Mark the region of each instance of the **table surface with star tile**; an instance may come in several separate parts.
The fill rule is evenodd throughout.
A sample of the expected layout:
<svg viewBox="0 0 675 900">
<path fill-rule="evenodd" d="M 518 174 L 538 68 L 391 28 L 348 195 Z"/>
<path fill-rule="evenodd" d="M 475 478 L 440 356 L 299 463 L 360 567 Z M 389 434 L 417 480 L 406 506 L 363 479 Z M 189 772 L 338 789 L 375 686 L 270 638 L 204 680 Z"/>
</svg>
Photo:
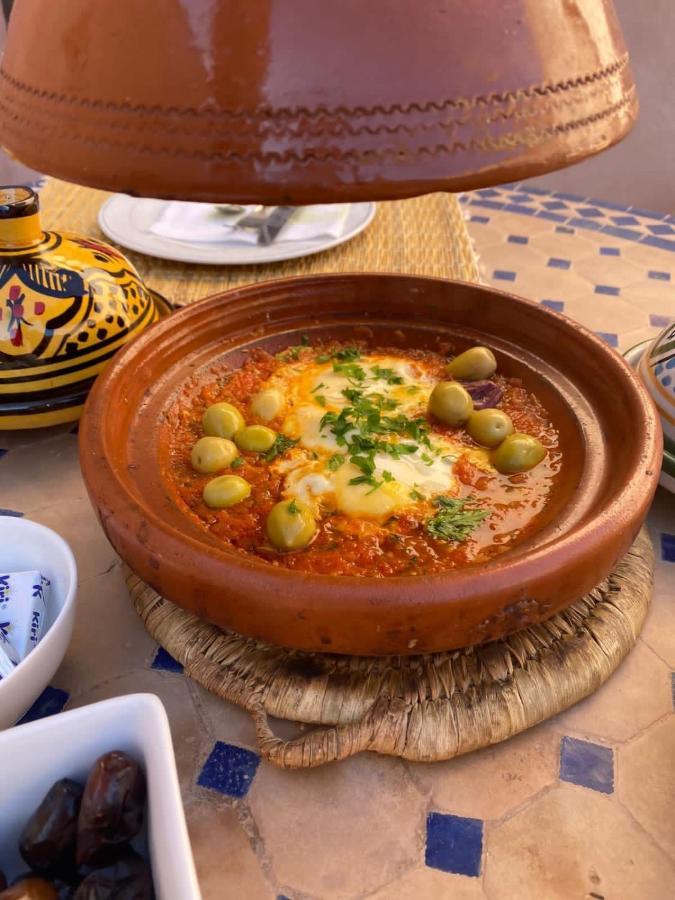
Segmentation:
<svg viewBox="0 0 675 900">
<path fill-rule="evenodd" d="M 128 599 L 118 559 L 104 537 L 87 498 L 78 467 L 75 429 L 60 428 L 34 434 L 0 434 L 0 513 L 30 517 L 55 529 L 71 543 L 79 564 L 79 605 L 73 641 L 59 672 L 26 717 L 32 719 L 120 694 L 147 690 L 161 697 L 170 718 L 188 824 L 204 900 L 282 900 L 376 900 L 424 900 L 484 898 L 491 900 L 569 900 L 573 898 L 657 900 L 675 895 L 675 497 L 659 488 L 648 522 L 657 556 L 653 606 L 636 647 L 608 682 L 586 701 L 503 744 L 445 763 L 419 764 L 365 754 L 334 765 L 300 772 L 278 770 L 259 759 L 253 725 L 246 713 L 214 697 L 183 675 L 180 665 L 154 643 L 139 622 Z M 581 321 L 620 351 L 656 334 L 675 316 L 675 217 L 513 184 L 464 195 L 462 200 L 486 281 Z M 282 736 L 294 733 L 294 726 L 276 721 L 273 726 Z"/>
</svg>

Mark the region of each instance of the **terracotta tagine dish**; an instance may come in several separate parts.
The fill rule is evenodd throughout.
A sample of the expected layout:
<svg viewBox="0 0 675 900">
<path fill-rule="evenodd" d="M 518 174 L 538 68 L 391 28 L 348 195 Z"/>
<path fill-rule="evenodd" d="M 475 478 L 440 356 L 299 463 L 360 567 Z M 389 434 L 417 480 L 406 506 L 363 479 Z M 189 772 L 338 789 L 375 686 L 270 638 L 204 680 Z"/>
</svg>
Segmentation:
<svg viewBox="0 0 675 900">
<path fill-rule="evenodd" d="M 73 234 L 42 231 L 37 194 L 28 187 L 0 186 L 0 429 L 21 429 L 53 425 L 78 420 L 92 382 L 119 349 L 131 338 L 157 320 L 159 312 L 154 300 L 130 262 L 114 248 L 102 242 Z"/>
<path fill-rule="evenodd" d="M 629 131 L 637 114 L 636 93 L 625 45 L 611 0 L 481 0 L 342 0 L 338 3 L 232 0 L 166 0 L 160 6 L 141 0 L 102 5 L 85 0 L 21 0 L 12 12 L 0 75 L 0 142 L 15 156 L 38 171 L 82 184 L 135 195 L 201 201 L 300 205 L 308 203 L 392 199 L 440 190 L 456 191 L 523 179 L 571 164 L 611 146 Z"/>
<path fill-rule="evenodd" d="M 223 628 L 275 644 L 304 650 L 369 655 L 427 653 L 493 640 L 555 614 L 598 584 L 628 549 L 644 519 L 657 483 L 663 442 L 654 406 L 638 377 L 618 355 L 583 327 L 528 301 L 481 286 L 438 279 L 393 275 L 329 275 L 283 280 L 241 288 L 185 308 L 124 348 L 93 387 L 80 428 L 81 464 L 87 488 L 109 540 L 131 568 L 164 597 Z M 428 499 L 454 464 L 453 497 Z M 330 481 L 333 507 L 320 519 L 318 495 Z M 442 380 L 429 396 L 429 413 L 409 412 L 430 391 L 430 378 Z M 355 503 L 371 521 L 350 521 Z M 436 514 L 418 528 L 425 502 Z M 456 401 L 469 404 L 475 413 L 457 415 Z M 383 471 L 376 465 L 379 453 L 389 454 Z M 493 408 L 487 417 L 473 415 L 485 405 Z M 472 541 L 458 543 L 473 528 Z"/>
</svg>

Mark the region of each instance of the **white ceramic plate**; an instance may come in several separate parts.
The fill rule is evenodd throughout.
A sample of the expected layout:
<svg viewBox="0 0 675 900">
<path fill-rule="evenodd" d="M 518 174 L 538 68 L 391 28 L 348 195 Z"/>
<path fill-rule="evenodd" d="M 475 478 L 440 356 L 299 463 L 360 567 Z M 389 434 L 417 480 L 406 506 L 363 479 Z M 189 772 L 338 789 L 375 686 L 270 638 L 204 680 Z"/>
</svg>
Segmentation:
<svg viewBox="0 0 675 900">
<path fill-rule="evenodd" d="M 134 694 L 99 702 L 15 728 L 0 734 L 0 865 L 10 880 L 27 869 L 18 853 L 17 845 L 23 826 L 55 781 L 67 777 L 83 782 L 98 756 L 115 749 L 127 752 L 141 763 L 145 771 L 148 790 L 147 823 L 147 843 L 152 864 L 154 885 L 158 900 L 201 900 L 182 805 L 168 720 L 164 709 L 158 698 L 150 694 Z"/>
<path fill-rule="evenodd" d="M 129 249 L 160 258 L 189 263 L 227 265 L 268 263 L 306 256 L 334 247 L 354 237 L 368 226 L 375 214 L 375 203 L 352 203 L 345 225 L 344 233 L 337 238 L 324 236 L 313 240 L 274 243 L 268 246 L 223 244 L 181 241 L 163 237 L 152 233 L 148 229 L 159 217 L 169 201 L 139 198 L 118 194 L 106 201 L 100 209 L 98 219 L 101 230 L 115 242 Z"/>
<path fill-rule="evenodd" d="M 0 516 L 0 570 L 11 571 L 38 570 L 51 580 L 49 617 L 47 631 L 37 645 L 10 675 L 0 681 L 0 729 L 13 725 L 27 710 L 49 682 L 61 663 L 70 640 L 74 623 L 77 582 L 77 567 L 72 553 L 66 542 L 55 532 L 44 526 L 26 519 L 10 516 Z"/>
</svg>

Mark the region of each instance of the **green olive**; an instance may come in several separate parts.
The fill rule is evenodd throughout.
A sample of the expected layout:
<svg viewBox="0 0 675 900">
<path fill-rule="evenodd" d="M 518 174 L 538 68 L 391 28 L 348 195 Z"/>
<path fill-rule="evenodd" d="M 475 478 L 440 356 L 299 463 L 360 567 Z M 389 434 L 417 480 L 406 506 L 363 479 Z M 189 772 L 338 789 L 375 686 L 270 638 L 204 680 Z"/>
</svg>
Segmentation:
<svg viewBox="0 0 675 900">
<path fill-rule="evenodd" d="M 493 408 L 487 408 L 474 412 L 470 417 L 466 427 L 469 434 L 476 442 L 486 447 L 496 447 L 509 435 L 513 433 L 514 429 L 513 424 L 509 416 L 501 410 Z"/>
<path fill-rule="evenodd" d="M 206 436 L 198 440 L 191 451 L 191 460 L 193 468 L 198 472 L 204 474 L 211 474 L 226 468 L 230 465 L 239 454 L 236 446 L 232 441 L 225 438 Z"/>
<path fill-rule="evenodd" d="M 219 402 L 208 407 L 203 416 L 202 423 L 205 434 L 230 439 L 246 425 L 241 413 L 235 406 L 226 402 Z"/>
<path fill-rule="evenodd" d="M 245 479 L 235 475 L 223 475 L 210 480 L 203 489 L 203 499 L 207 506 L 218 509 L 231 507 L 246 499 L 251 494 L 251 486 Z"/>
<path fill-rule="evenodd" d="M 254 452 L 266 452 L 271 448 L 277 437 L 276 432 L 266 426 L 260 425 L 250 425 L 235 434 L 234 439 L 240 449 L 245 451 Z"/>
<path fill-rule="evenodd" d="M 428 407 L 430 412 L 443 423 L 453 426 L 461 425 L 468 420 L 473 411 L 473 401 L 468 392 L 458 382 L 439 382 L 433 389 L 429 399 Z"/>
<path fill-rule="evenodd" d="M 264 421 L 269 421 L 275 418 L 281 410 L 284 404 L 284 398 L 282 392 L 275 388 L 268 388 L 254 395 L 251 401 L 250 407 L 252 414 L 258 417 Z"/>
<path fill-rule="evenodd" d="M 277 502 L 269 513 L 266 524 L 267 534 L 271 542 L 279 550 L 295 550 L 306 546 L 312 539 L 316 531 L 316 522 L 310 509 L 303 502 L 296 500 Z"/>
<path fill-rule="evenodd" d="M 495 372 L 497 368 L 497 362 L 495 356 L 489 348 L 482 346 L 475 346 L 463 352 L 448 363 L 447 372 L 457 379 L 470 381 L 490 378 Z"/>
<path fill-rule="evenodd" d="M 515 432 L 507 436 L 497 448 L 492 453 L 492 463 L 498 471 L 504 474 L 515 474 L 527 471 L 533 468 L 542 461 L 546 454 L 546 450 L 539 440 L 529 435 Z"/>
</svg>

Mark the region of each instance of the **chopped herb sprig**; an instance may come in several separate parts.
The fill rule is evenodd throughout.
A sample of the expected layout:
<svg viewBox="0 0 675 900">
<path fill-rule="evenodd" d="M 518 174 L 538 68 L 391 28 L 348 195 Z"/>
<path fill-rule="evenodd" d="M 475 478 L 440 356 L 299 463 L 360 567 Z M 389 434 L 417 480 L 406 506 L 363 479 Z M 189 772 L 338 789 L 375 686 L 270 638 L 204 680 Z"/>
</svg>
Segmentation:
<svg viewBox="0 0 675 900">
<path fill-rule="evenodd" d="M 298 443 L 298 439 L 292 439 L 282 434 L 278 434 L 271 448 L 265 453 L 263 457 L 265 461 L 270 462 L 282 455 L 289 449 Z"/>
<path fill-rule="evenodd" d="M 473 531 L 477 527 L 489 516 L 490 511 L 479 505 L 473 497 L 461 498 L 438 497 L 433 501 L 438 508 L 438 512 L 426 522 L 426 529 L 429 534 L 440 540 L 459 542 L 466 540 Z"/>
</svg>

